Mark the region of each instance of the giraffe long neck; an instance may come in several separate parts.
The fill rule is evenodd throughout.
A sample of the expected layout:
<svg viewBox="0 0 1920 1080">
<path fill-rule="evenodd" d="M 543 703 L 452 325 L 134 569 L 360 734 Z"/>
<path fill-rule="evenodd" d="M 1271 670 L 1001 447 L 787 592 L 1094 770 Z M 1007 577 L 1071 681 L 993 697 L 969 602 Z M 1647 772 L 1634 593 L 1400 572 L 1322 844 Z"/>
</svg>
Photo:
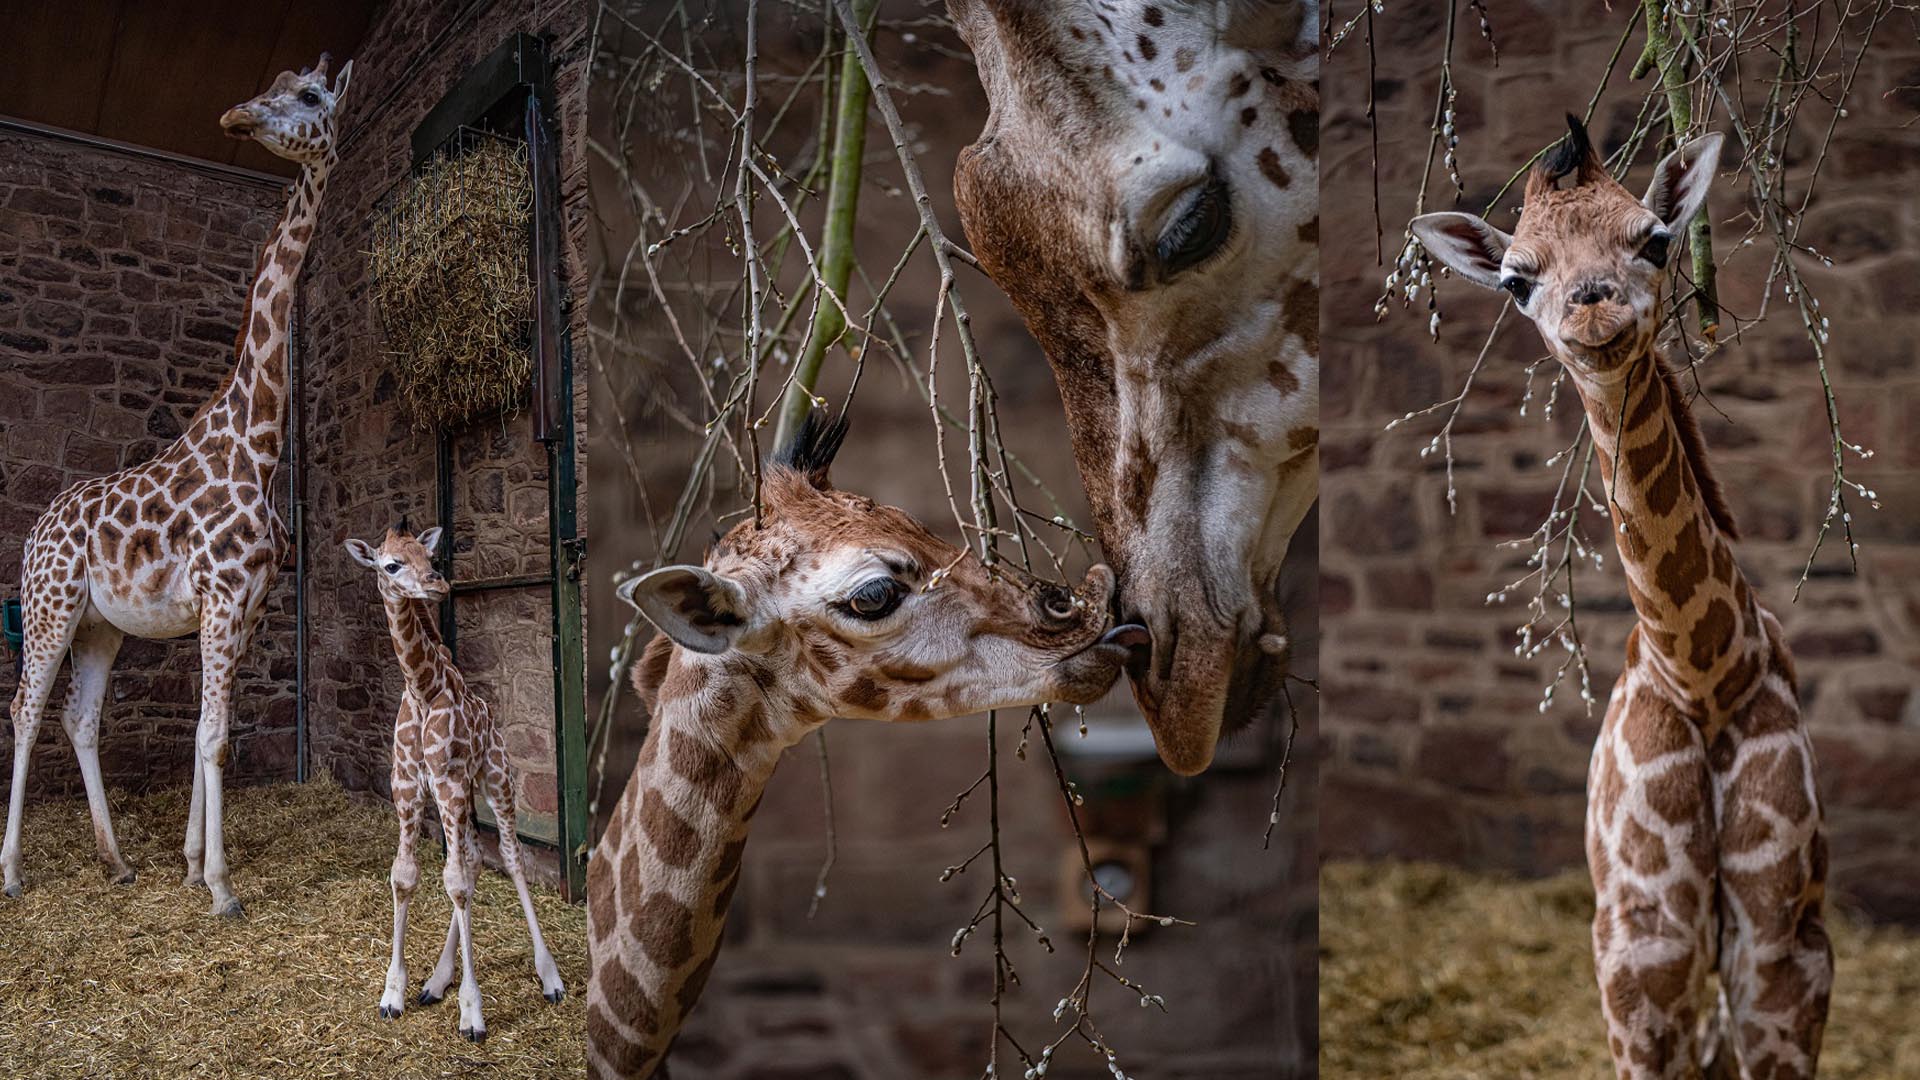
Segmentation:
<svg viewBox="0 0 1920 1080">
<path fill-rule="evenodd" d="M 653 1075 L 705 986 L 719 947 L 753 814 L 783 751 L 820 722 L 799 717 L 791 702 L 737 661 L 692 656 L 677 649 L 652 710 L 652 724 L 636 769 L 598 845 L 589 880 L 590 935 L 594 969 L 588 1000 L 592 1072 L 597 1076 L 630 1078 Z"/>
<path fill-rule="evenodd" d="M 1613 533 L 1640 623 L 1629 649 L 1629 662 L 1645 662 L 1684 712 L 1701 719 L 1724 717 L 1757 683 L 1770 649 L 1754 592 L 1732 556 L 1730 526 L 1700 456 L 1703 450 L 1676 383 L 1651 351 L 1622 366 L 1620 376 L 1603 383 L 1575 377 L 1587 413 L 1613 521 Z"/>
<path fill-rule="evenodd" d="M 337 159 L 331 152 L 322 163 L 305 165 L 290 190 L 288 202 L 272 235 L 262 251 L 236 343 L 236 365 L 229 379 L 194 419 L 184 439 L 192 444 L 230 438 L 265 476 L 278 464 L 285 437 L 289 383 L 288 359 L 296 283 L 311 242 L 326 180 Z"/>
<path fill-rule="evenodd" d="M 444 667 L 440 651 L 440 637 L 427 601 L 397 596 L 383 590 L 382 595 L 392 642 L 407 687 L 420 702 L 432 701 L 442 686 Z"/>
</svg>

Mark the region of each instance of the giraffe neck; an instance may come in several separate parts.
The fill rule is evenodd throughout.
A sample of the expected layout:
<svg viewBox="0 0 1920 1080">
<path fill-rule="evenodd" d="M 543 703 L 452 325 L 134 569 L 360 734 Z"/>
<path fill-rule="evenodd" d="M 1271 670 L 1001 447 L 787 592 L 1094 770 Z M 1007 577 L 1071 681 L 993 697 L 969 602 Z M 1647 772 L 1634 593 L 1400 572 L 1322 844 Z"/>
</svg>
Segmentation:
<svg viewBox="0 0 1920 1080">
<path fill-rule="evenodd" d="M 392 594 L 383 589 L 382 596 L 394 648 L 407 687 L 419 702 L 430 702 L 437 696 L 442 684 L 442 665 L 439 634 L 428 602 Z"/>
<path fill-rule="evenodd" d="M 1629 663 L 1644 663 L 1680 708 L 1696 718 L 1724 717 L 1757 683 L 1771 648 L 1754 593 L 1732 556 L 1731 529 L 1700 456 L 1703 451 L 1677 386 L 1651 351 L 1629 361 L 1605 381 L 1574 375 L 1594 439 L 1597 461 L 1608 496 L 1614 535 L 1640 625 L 1629 645 Z"/>
<path fill-rule="evenodd" d="M 228 380 L 193 420 L 183 440 L 195 445 L 232 440 L 263 475 L 270 475 L 279 460 L 285 437 L 289 383 L 288 361 L 295 287 L 311 241 L 326 180 L 337 158 L 331 151 L 323 162 L 306 164 L 290 189 L 288 202 L 272 236 L 262 251 L 236 343 L 236 365 Z"/>
<path fill-rule="evenodd" d="M 596 1048 L 611 1060 L 615 1076 L 645 1075 L 664 1055 L 698 999 L 717 956 L 752 817 L 782 753 L 825 719 L 806 716 L 774 683 L 760 661 L 695 655 L 676 648 L 652 708 L 652 722 L 638 765 L 599 847 L 617 874 L 618 902 L 600 905 L 611 918 L 594 920 L 596 1010 Z"/>
</svg>

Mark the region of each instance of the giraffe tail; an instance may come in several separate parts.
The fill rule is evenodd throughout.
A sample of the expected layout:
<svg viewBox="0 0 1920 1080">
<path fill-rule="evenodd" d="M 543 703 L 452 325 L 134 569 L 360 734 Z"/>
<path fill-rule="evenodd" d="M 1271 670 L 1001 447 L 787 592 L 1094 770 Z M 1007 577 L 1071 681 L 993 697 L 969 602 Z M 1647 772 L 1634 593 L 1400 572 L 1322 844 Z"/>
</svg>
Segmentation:
<svg viewBox="0 0 1920 1080">
<path fill-rule="evenodd" d="M 1741 1074 L 1733 1031 L 1730 1005 L 1725 986 L 1718 986 L 1714 1008 L 1702 1018 L 1699 1044 L 1701 1048 L 1702 1080 L 1741 1080 Z"/>
</svg>

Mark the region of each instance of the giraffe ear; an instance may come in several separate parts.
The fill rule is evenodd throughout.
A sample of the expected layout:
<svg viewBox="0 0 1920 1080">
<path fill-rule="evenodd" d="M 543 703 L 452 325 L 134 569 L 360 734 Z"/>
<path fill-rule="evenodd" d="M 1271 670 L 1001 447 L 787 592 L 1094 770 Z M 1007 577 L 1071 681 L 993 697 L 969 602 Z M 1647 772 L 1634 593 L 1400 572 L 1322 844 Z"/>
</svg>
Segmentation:
<svg viewBox="0 0 1920 1080">
<path fill-rule="evenodd" d="M 745 591 L 737 582 L 697 566 L 678 565 L 661 568 L 622 583 L 616 593 L 639 610 L 674 642 L 692 651 L 717 655 L 732 649 L 749 627 L 750 607 Z"/>
<path fill-rule="evenodd" d="M 371 544 L 357 538 L 350 538 L 345 543 L 345 548 L 354 560 L 364 566 L 372 567 L 376 565 L 377 557 L 377 551 Z"/>
<path fill-rule="evenodd" d="M 1713 132 L 1678 147 L 1656 165 L 1654 176 L 1642 203 L 1675 232 L 1681 231 L 1703 209 L 1724 141 L 1723 133 Z"/>
<path fill-rule="evenodd" d="M 1410 230 L 1432 256 L 1467 280 L 1488 288 L 1499 288 L 1502 260 L 1513 238 L 1475 215 L 1456 212 L 1439 212 L 1421 215 L 1411 221 Z"/>
<path fill-rule="evenodd" d="M 443 529 L 439 525 L 419 533 L 415 538 L 429 553 L 437 553 Z"/>
<path fill-rule="evenodd" d="M 350 59 L 341 69 L 334 81 L 331 92 L 334 99 L 334 106 L 337 110 L 339 104 L 345 97 L 351 78 L 354 64 Z"/>
</svg>

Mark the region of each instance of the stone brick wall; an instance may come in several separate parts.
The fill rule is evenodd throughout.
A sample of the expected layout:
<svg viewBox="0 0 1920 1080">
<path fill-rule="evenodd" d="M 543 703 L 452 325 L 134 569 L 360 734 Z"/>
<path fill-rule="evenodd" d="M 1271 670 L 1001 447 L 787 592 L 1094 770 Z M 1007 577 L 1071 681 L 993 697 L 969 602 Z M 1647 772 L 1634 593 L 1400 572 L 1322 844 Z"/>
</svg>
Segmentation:
<svg viewBox="0 0 1920 1080">
<path fill-rule="evenodd" d="M 1600 702 L 1590 717 L 1570 686 L 1541 714 L 1541 689 L 1559 659 L 1520 660 L 1512 652 L 1522 598 L 1488 607 L 1485 597 L 1522 572 L 1525 550 L 1498 547 L 1539 524 L 1559 473 L 1542 462 L 1573 438 L 1576 407 L 1567 391 L 1552 423 L 1518 413 L 1527 363 L 1545 353 L 1531 325 L 1509 317 L 1454 429 L 1458 511 L 1449 514 L 1441 456 L 1420 457 L 1441 416 L 1385 432 L 1387 421 L 1455 394 L 1498 311 L 1498 297 L 1452 279 L 1439 286 L 1445 318 L 1437 345 L 1426 334 L 1424 310 L 1373 319 L 1385 269 L 1374 263 L 1365 45 L 1357 34 L 1325 70 L 1323 220 L 1340 223 L 1324 257 L 1323 499 L 1328 513 L 1322 587 L 1328 744 L 1322 840 L 1328 856 L 1420 857 L 1536 875 L 1580 862 L 1585 764 L 1633 616 L 1604 523 L 1592 533 L 1606 551 L 1606 567 L 1579 575 L 1579 606 Z M 1855 505 L 1861 570 L 1847 573 L 1845 544 L 1831 538 L 1797 604 L 1791 597 L 1828 498 L 1826 427 L 1812 352 L 1776 294 L 1772 315 L 1699 371 L 1711 403 L 1694 409 L 1746 537 L 1736 551 L 1765 603 L 1780 616 L 1797 659 L 1830 825 L 1835 889 L 1841 903 L 1878 917 L 1920 922 L 1920 587 L 1920 453 L 1910 435 L 1920 412 L 1920 372 L 1909 345 L 1920 331 L 1920 219 L 1911 197 L 1920 167 L 1913 79 L 1920 57 L 1911 40 L 1882 34 L 1863 68 L 1807 214 L 1804 239 L 1835 260 L 1830 270 L 1806 259 L 1801 267 L 1832 322 L 1833 383 L 1849 438 L 1879 451 L 1849 473 L 1883 496 L 1884 510 Z M 1564 131 L 1563 112 L 1585 105 L 1633 8 L 1529 3 L 1494 6 L 1497 68 L 1464 14 L 1455 60 L 1466 208 L 1479 211 L 1525 157 Z M 1444 5 L 1393 6 L 1378 22 L 1379 193 L 1388 259 L 1414 207 L 1438 72 Z M 1596 140 L 1616 146 L 1644 89 L 1620 74 L 1595 120 Z M 1736 311 L 1756 312 L 1765 254 L 1739 257 L 1722 278 L 1723 299 Z M 1710 199 L 1718 239 L 1740 235 L 1744 190 L 1722 180 Z M 1429 209 L 1449 207 L 1450 186 L 1436 169 Z M 1825 129 L 1816 105 L 1802 121 L 1809 133 Z M 1649 156 L 1628 183 L 1644 187 Z M 1808 147 L 1789 165 L 1803 177 Z"/>
<path fill-rule="evenodd" d="M 233 345 L 260 246 L 284 205 L 280 188 L 211 175 L 172 164 L 24 134 L 0 133 L 0 596 L 17 596 L 23 546 L 34 523 L 55 495 L 73 484 L 148 460 L 181 433 L 185 422 L 220 384 L 234 363 Z M 108 784 L 133 791 L 189 782 L 199 691 L 197 643 L 192 639 L 159 643 L 129 638 L 118 656 L 104 713 L 100 750 Z M 291 778 L 295 751 L 291 579 L 286 574 L 276 586 L 240 670 L 232 738 L 236 756 L 230 775 L 236 781 Z M 33 760 L 30 794 L 78 793 L 80 778 L 58 719 L 67 683 L 64 673 L 54 691 Z M 11 657 L 0 669 L 0 709 L 9 706 L 16 684 Z M 0 739 L 0 757 L 12 762 L 12 725 Z"/>
<path fill-rule="evenodd" d="M 816 917 L 808 918 L 809 899 L 825 850 L 822 782 L 811 742 L 789 753 L 759 808 L 723 950 L 699 1009 L 677 1045 L 674 1074 L 698 1078 L 974 1078 L 986 1066 L 992 946 L 981 933 L 954 959 L 949 945 L 986 890 L 982 867 L 943 885 L 942 868 L 962 861 L 988 837 L 982 790 L 945 829 L 940 813 L 988 762 L 983 716 L 916 725 L 837 720 L 828 725 L 838 855 Z M 1097 1015 L 1131 1075 L 1238 1080 L 1302 1075 L 1314 1052 L 1314 861 L 1310 753 L 1301 751 L 1271 852 L 1260 849 L 1278 764 L 1270 732 L 1248 732 L 1205 777 L 1178 781 L 1152 755 L 1105 775 L 1082 759 L 1068 764 L 1089 791 L 1087 812 L 1111 819 L 1137 812 L 1165 833 L 1151 847 L 1152 906 L 1199 924 L 1142 931 L 1119 970 L 1167 997 L 1168 1016 L 1109 984 L 1096 997 Z M 700 439 L 677 414 L 705 415 L 676 341 L 636 270 L 622 296 L 626 339 L 601 354 L 593 401 L 595 521 L 604 522 L 595 552 L 591 674 L 603 690 L 605 659 L 630 610 L 613 598 L 607 569 L 655 557 L 652 543 L 677 498 Z M 1023 760 L 1014 753 L 1023 716 L 1002 714 L 1000 756 L 1005 853 L 1029 914 L 1046 926 L 1058 953 L 1042 954 L 1025 928 L 1008 932 L 1023 985 L 1008 994 L 1005 1017 L 1027 1047 L 1044 1040 L 1053 1008 L 1079 975 L 1085 937 L 1069 928 L 1067 908 L 1079 906 L 1061 876 L 1073 843 L 1038 735 Z M 939 476 L 926 403 L 877 347 L 869 350 L 845 450 L 833 470 L 836 484 L 905 508 L 952 541 L 957 535 Z M 998 392 L 1001 431 L 1078 521 L 1088 520 L 1052 377 L 1039 348 L 991 281 L 965 270 L 959 284 Z M 883 33 L 880 55 L 898 81 L 919 89 L 898 97 L 937 212 L 955 240 L 963 239 L 951 201 L 954 157 L 980 130 L 986 107 L 967 53 L 948 30 L 919 25 L 914 39 Z M 857 236 L 861 266 L 878 279 L 918 224 L 878 118 L 872 119 Z M 737 340 L 736 255 L 721 251 L 717 230 L 712 249 L 660 259 L 685 335 L 699 342 L 713 325 L 729 345 Z M 685 175 L 700 176 L 678 80 L 669 80 L 641 120 L 631 161 L 659 201 L 673 206 Z M 596 163 L 595 206 L 606 230 L 591 242 L 607 304 L 634 237 L 619 179 Z M 811 16 L 763 14 L 759 43 L 763 83 L 802 72 L 819 50 Z M 889 304 L 917 359 L 924 359 L 938 277 L 923 249 L 903 270 Z M 619 708 L 599 788 L 602 817 L 627 783 L 644 722 L 629 693 Z M 1313 556 L 1310 522 L 1290 582 L 1301 671 L 1311 671 Z M 805 98 L 771 151 L 788 163 L 804 160 L 818 114 Z M 721 16 L 708 26 L 713 71 L 737 70 L 738 23 Z M 1065 1046 L 1049 1077 L 1108 1077 L 1082 1046 Z M 1125 688 L 1091 710 L 1096 724 L 1140 724 Z M 696 562 L 723 521 L 701 514 L 676 557 Z M 837 409 L 852 369 L 838 353 L 827 361 L 819 388 Z M 595 138 L 621 146 L 602 82 L 590 106 Z M 966 400 L 956 349 L 943 355 L 942 402 Z M 722 464 L 713 503 L 723 514 L 741 505 L 731 466 Z M 758 218 L 769 234 L 784 219 L 767 203 Z M 800 212 L 818 236 L 818 199 Z M 1070 722 L 1059 728 L 1064 752 L 1078 742 Z M 920 15 L 917 4 L 897 4 L 888 15 Z M 864 311 L 869 296 L 858 290 L 849 307 Z M 948 438 L 958 478 L 965 458 Z M 713 275 L 687 277 L 682 260 Z"/>
<path fill-rule="evenodd" d="M 365 257 L 376 203 L 411 167 L 411 132 L 457 80 L 515 31 L 551 35 L 559 116 L 568 288 L 579 294 L 578 237 L 586 219 L 583 173 L 585 6 L 568 0 L 472 5 L 396 0 L 377 13 L 356 62 L 346 146 L 302 290 L 309 330 L 305 359 L 312 454 L 309 500 L 312 767 L 333 772 L 349 789 L 387 793 L 392 719 L 402 692 L 375 584 L 341 547 L 349 536 L 374 537 L 405 513 L 419 529 L 437 517 L 433 432 L 413 429 L 385 363 Z M 467 597 L 459 601 L 459 660 L 471 683 L 493 701 L 521 776 L 522 830 L 549 829 L 558 803 L 553 764 L 550 613 L 543 588 Z M 456 580 L 546 572 L 546 450 L 533 439 L 530 412 L 478 421 L 455 439 Z M 584 428 L 585 382 L 577 376 L 578 431 Z"/>
</svg>

